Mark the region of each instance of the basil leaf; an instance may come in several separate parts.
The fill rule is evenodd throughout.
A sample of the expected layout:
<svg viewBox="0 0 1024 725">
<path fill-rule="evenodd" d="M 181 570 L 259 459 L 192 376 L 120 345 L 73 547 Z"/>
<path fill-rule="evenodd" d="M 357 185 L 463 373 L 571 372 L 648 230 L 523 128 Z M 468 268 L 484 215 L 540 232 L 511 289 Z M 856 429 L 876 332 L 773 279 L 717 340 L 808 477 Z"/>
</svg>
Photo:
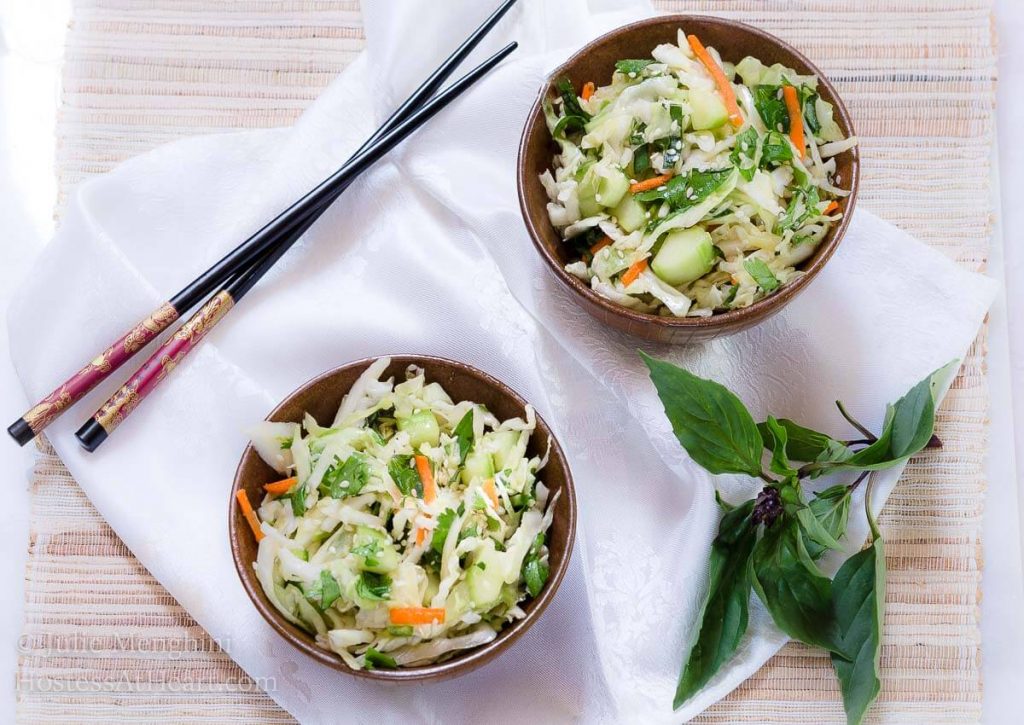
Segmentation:
<svg viewBox="0 0 1024 725">
<path fill-rule="evenodd" d="M 650 374 L 675 435 L 692 459 L 698 464 L 713 474 L 732 473 L 745 473 L 755 477 L 761 475 L 762 442 L 757 427 L 743 403 L 730 391 L 718 383 L 700 378 L 672 364 L 652 358 L 641 351 L 641 356 L 650 370 Z"/>
<path fill-rule="evenodd" d="M 843 650 L 850 656 L 845 658 L 833 653 L 831 659 L 840 684 L 848 725 L 859 725 L 880 691 L 879 666 L 884 611 L 886 570 L 883 541 L 870 511 L 870 487 L 865 502 L 873 539 L 870 546 L 849 558 L 839 570 L 833 583 L 833 604 Z"/>
<path fill-rule="evenodd" d="M 789 478 L 797 476 L 797 471 L 790 465 L 787 450 L 787 442 L 788 438 L 786 429 L 773 417 L 769 416 L 764 425 L 772 439 L 772 445 L 768 447 L 772 454 L 770 465 L 771 471 L 784 477 Z"/>
<path fill-rule="evenodd" d="M 753 587 L 770 612 L 776 625 L 791 637 L 807 644 L 822 647 L 831 651 L 841 651 L 832 606 L 832 583 L 816 566 L 806 551 L 799 526 L 793 518 L 784 516 L 767 528 L 764 535 L 755 545 L 751 560 L 754 574 Z"/>
<path fill-rule="evenodd" d="M 457 440 L 460 454 L 459 465 L 463 464 L 472 446 L 474 438 L 474 432 L 473 428 L 474 418 L 474 410 L 472 407 L 463 417 L 456 426 L 453 432 L 453 437 Z"/>
<path fill-rule="evenodd" d="M 364 658 L 364 666 L 369 670 L 377 668 L 387 668 L 392 669 L 397 667 L 397 663 L 393 657 L 387 654 L 382 653 L 371 647 L 367 649 Z"/>
<path fill-rule="evenodd" d="M 556 83 L 556 87 L 563 101 L 563 114 L 566 116 L 576 116 L 588 121 L 591 119 L 591 115 L 583 110 L 579 102 L 579 98 L 571 82 L 568 78 L 562 78 Z"/>
<path fill-rule="evenodd" d="M 847 527 L 851 495 L 849 487 L 845 485 L 837 485 L 824 490 L 816 494 L 808 504 L 808 509 L 824 531 L 836 542 L 844 535 Z M 805 525 L 805 545 L 809 555 L 813 560 L 817 560 L 830 548 L 836 548 L 829 543 L 820 543 L 809 536 Z"/>
<path fill-rule="evenodd" d="M 549 568 L 547 564 L 536 558 L 531 558 L 525 562 L 523 570 L 523 575 L 527 590 L 531 597 L 537 597 L 545 584 L 549 576 Z"/>
<path fill-rule="evenodd" d="M 541 559 L 541 551 L 545 543 L 544 533 L 540 533 L 533 541 L 524 561 L 522 572 L 527 590 L 532 597 L 537 597 L 549 577 L 549 565 Z"/>
<path fill-rule="evenodd" d="M 835 536 L 827 530 L 811 509 L 807 506 L 803 506 L 796 511 L 796 515 L 804 540 L 804 546 L 812 560 L 817 560 L 823 551 L 831 549 L 836 550 L 841 548 Z M 810 552 L 813 545 L 815 553 Z"/>
<path fill-rule="evenodd" d="M 654 62 L 653 60 L 637 59 L 628 59 L 615 62 L 615 70 L 628 76 L 640 75 L 646 67 Z"/>
<path fill-rule="evenodd" d="M 322 611 L 327 609 L 341 594 L 340 587 L 334 576 L 328 570 L 324 569 L 320 572 L 319 578 L 309 587 L 304 592 L 306 599 Z"/>
<path fill-rule="evenodd" d="M 357 495 L 367 483 L 369 476 L 369 467 L 361 454 L 353 453 L 339 466 L 337 457 L 324 474 L 318 489 L 323 495 L 333 498 L 340 498 Z"/>
<path fill-rule="evenodd" d="M 650 157 L 650 150 L 648 144 L 644 143 L 635 147 L 632 161 L 634 173 L 638 178 L 651 168 Z"/>
<path fill-rule="evenodd" d="M 751 582 L 749 561 L 756 541 L 757 526 L 750 519 L 755 501 L 751 500 L 725 513 L 719 526 L 719 533 L 712 545 L 710 557 L 710 582 L 699 615 L 700 625 L 687 655 L 674 698 L 673 708 L 678 708 L 704 686 L 710 679 L 734 654 L 747 628 Z"/>
<path fill-rule="evenodd" d="M 443 553 L 444 544 L 457 513 L 454 509 L 448 508 L 438 516 L 436 525 L 433 531 L 431 539 L 431 548 L 439 554 Z"/>
<path fill-rule="evenodd" d="M 807 85 L 802 85 L 799 89 L 799 95 L 802 111 L 802 116 L 806 125 L 813 135 L 817 135 L 821 127 L 818 118 L 815 104 L 819 96 L 814 89 Z"/>
<path fill-rule="evenodd" d="M 744 261 L 744 267 L 758 285 L 767 293 L 771 293 L 779 287 L 780 282 L 764 261 L 756 257 L 750 257 Z"/>
<path fill-rule="evenodd" d="M 780 85 L 757 85 L 753 87 L 754 106 L 769 131 L 789 133 L 789 116 L 785 103 L 782 98 L 782 90 Z"/>
<path fill-rule="evenodd" d="M 803 427 L 791 420 L 783 418 L 776 421 L 785 429 L 787 436 L 787 454 L 791 460 L 807 462 L 832 461 L 844 460 L 853 454 L 851 450 L 844 444 L 825 434 Z M 758 425 L 766 449 L 772 450 L 772 438 L 766 427 L 766 422 Z"/>
<path fill-rule="evenodd" d="M 736 137 L 736 141 L 730 156 L 730 160 L 742 177 L 748 182 L 752 180 L 757 170 L 756 158 L 759 138 L 757 132 L 753 127 L 749 127 Z"/>
<path fill-rule="evenodd" d="M 422 483 L 417 472 L 413 466 L 412 455 L 395 455 L 388 463 L 388 472 L 403 495 L 411 495 L 422 496 Z"/>
<path fill-rule="evenodd" d="M 567 115 L 559 119 L 552 131 L 553 137 L 557 139 L 564 139 L 570 133 L 577 131 L 584 131 L 588 119 L 578 115 Z"/>
<path fill-rule="evenodd" d="M 765 137 L 762 146 L 760 164 L 760 168 L 770 168 L 772 164 L 778 165 L 784 162 L 791 161 L 794 157 L 792 145 L 786 137 L 780 133 L 771 130 Z"/>
<path fill-rule="evenodd" d="M 307 509 L 305 500 L 306 494 L 306 490 L 304 485 L 295 485 L 288 495 L 294 516 L 303 516 Z"/>
<path fill-rule="evenodd" d="M 633 195 L 635 199 L 642 202 L 667 202 L 672 211 L 680 211 L 697 205 L 704 201 L 732 176 L 733 168 L 729 168 L 703 171 L 692 169 L 688 174 L 676 176 L 658 188 Z"/>
<path fill-rule="evenodd" d="M 366 571 L 361 572 L 355 588 L 357 596 L 364 600 L 371 601 L 384 601 L 389 597 L 390 593 L 391 579 L 385 575 Z"/>
<path fill-rule="evenodd" d="M 925 447 L 931 438 L 934 430 L 935 408 L 935 392 L 932 388 L 937 386 L 937 382 L 949 374 L 949 366 L 945 366 L 919 382 L 893 405 L 889 406 L 881 434 L 875 442 L 840 463 L 820 463 L 819 468 L 824 471 L 847 470 L 881 470 L 898 465 Z"/>
</svg>

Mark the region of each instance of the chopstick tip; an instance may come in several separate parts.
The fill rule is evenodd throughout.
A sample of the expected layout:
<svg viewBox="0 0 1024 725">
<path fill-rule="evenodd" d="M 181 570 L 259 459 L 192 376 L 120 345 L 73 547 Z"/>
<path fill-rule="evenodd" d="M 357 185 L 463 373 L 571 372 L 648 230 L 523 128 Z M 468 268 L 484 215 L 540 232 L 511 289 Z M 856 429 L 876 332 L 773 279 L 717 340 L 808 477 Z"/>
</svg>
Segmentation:
<svg viewBox="0 0 1024 725">
<path fill-rule="evenodd" d="M 7 430 L 9 434 L 19 446 L 24 446 L 35 437 L 35 433 L 24 418 L 19 418 L 16 422 L 10 425 Z"/>
</svg>

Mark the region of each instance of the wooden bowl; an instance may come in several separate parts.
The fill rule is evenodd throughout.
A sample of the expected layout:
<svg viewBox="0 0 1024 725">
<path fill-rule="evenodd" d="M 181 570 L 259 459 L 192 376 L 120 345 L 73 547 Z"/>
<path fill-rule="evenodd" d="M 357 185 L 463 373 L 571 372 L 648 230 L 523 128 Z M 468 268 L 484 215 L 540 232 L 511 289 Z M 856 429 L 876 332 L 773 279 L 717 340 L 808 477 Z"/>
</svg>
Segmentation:
<svg viewBox="0 0 1024 725">
<path fill-rule="evenodd" d="M 835 119 L 845 136 L 855 135 L 849 113 L 831 83 L 806 57 L 779 39 L 763 31 L 735 21 L 703 16 L 672 15 L 655 17 L 619 28 L 591 42 L 553 72 L 540 92 L 526 122 L 520 144 L 517 169 L 520 206 L 529 234 L 546 265 L 579 305 L 608 326 L 648 340 L 680 344 L 703 341 L 744 330 L 777 313 L 809 285 L 832 256 L 848 228 L 857 197 L 859 182 L 859 153 L 857 148 L 837 156 L 836 186 L 850 189 L 850 195 L 840 202 L 844 215 L 801 268 L 806 273 L 770 296 L 745 308 L 715 314 L 710 317 L 666 317 L 630 310 L 600 296 L 578 278 L 565 271 L 564 266 L 575 259 L 549 219 L 546 208 L 549 200 L 538 176 L 552 166 L 553 156 L 559 152 L 545 125 L 542 102 L 553 90 L 553 82 L 567 76 L 577 89 L 590 80 L 600 85 L 610 82 L 616 60 L 627 58 L 648 58 L 655 45 L 677 42 L 678 29 L 697 35 L 706 46 L 713 46 L 726 61 L 737 62 L 749 54 L 767 64 L 780 63 L 801 73 L 818 76 L 820 97 L 833 105 Z"/>
<path fill-rule="evenodd" d="M 561 491 L 548 536 L 550 575 L 540 595 L 521 604 L 526 614 L 524 618 L 506 626 L 493 641 L 477 648 L 458 652 L 450 659 L 440 663 L 394 669 L 352 670 L 335 653 L 317 647 L 312 636 L 287 621 L 267 599 L 253 569 L 258 547 L 253 534 L 235 502 L 235 492 L 245 490 L 256 508 L 262 499 L 264 484 L 280 479 L 280 475 L 261 460 L 251 445 L 246 447 L 236 472 L 229 501 L 228 533 L 235 567 L 244 589 L 263 618 L 289 643 L 313 659 L 348 674 L 373 680 L 400 681 L 438 680 L 466 673 L 488 662 L 506 650 L 536 622 L 555 595 L 567 568 L 575 538 L 576 504 L 571 473 L 562 450 L 548 425 L 538 414 L 536 429 L 531 439 L 527 454 L 542 456 L 550 443 L 550 458 L 538 476 L 552 492 Z M 466 364 L 434 357 L 402 355 L 393 357 L 382 378 L 393 376 L 400 382 L 408 365 L 415 364 L 425 369 L 427 381 L 440 383 L 455 401 L 468 400 L 483 404 L 500 419 L 525 416 L 526 401 L 505 384 Z M 309 381 L 292 393 L 269 414 L 267 421 L 300 422 L 307 411 L 322 425 L 331 424 L 343 398 L 359 376 L 374 360 L 366 359 L 346 364 Z"/>
</svg>

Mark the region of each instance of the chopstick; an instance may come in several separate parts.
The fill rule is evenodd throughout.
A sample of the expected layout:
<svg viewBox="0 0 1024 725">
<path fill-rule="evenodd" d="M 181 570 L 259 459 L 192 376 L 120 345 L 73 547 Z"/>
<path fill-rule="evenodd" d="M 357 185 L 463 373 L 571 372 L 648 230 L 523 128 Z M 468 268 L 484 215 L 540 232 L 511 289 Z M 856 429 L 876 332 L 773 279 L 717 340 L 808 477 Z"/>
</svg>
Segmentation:
<svg viewBox="0 0 1024 725">
<path fill-rule="evenodd" d="M 272 220 L 148 315 L 8 427 L 8 432 L 19 445 L 24 445 L 167 329 L 183 315 L 216 290 L 238 278 L 264 258 L 279 244 L 289 247 L 306 231 L 333 202 L 344 189 L 330 183 L 347 168 L 347 164 Z M 402 104 L 352 156 L 349 163 L 404 120 L 439 90 L 451 74 L 518 0 L 505 0 Z"/>
<path fill-rule="evenodd" d="M 292 237 L 288 244 L 281 244 L 271 252 L 248 273 L 239 275 L 205 304 L 149 357 L 125 385 L 112 395 L 76 433 L 76 437 L 86 450 L 94 451 L 109 435 L 181 361 L 273 266 L 298 237 Z M 414 111 L 404 120 L 355 157 L 330 179 L 329 189 L 336 195 L 341 193 L 361 174 L 395 146 L 471 86 L 514 50 L 518 44 L 513 42 L 468 73 L 430 101 Z"/>
</svg>

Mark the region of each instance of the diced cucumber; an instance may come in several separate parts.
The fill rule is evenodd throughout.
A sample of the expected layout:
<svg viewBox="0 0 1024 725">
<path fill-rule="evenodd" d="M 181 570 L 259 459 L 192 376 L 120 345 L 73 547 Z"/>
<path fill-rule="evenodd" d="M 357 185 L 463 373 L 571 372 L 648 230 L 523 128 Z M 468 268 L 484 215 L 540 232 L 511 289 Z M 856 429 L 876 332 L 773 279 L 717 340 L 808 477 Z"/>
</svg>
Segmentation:
<svg viewBox="0 0 1024 725">
<path fill-rule="evenodd" d="M 618 224 L 627 232 L 632 232 L 642 227 L 646 222 L 646 211 L 642 205 L 636 200 L 632 194 L 626 194 L 615 208 L 611 214 L 617 218 Z"/>
<path fill-rule="evenodd" d="M 438 445 L 440 434 L 440 428 L 436 418 L 430 410 L 420 410 L 407 417 L 397 419 L 398 430 L 406 432 L 409 436 L 410 442 L 414 449 L 418 449 L 424 442 L 434 446 Z"/>
<path fill-rule="evenodd" d="M 706 130 L 718 128 L 728 120 L 728 113 L 725 105 L 717 91 L 710 90 L 690 89 L 689 98 L 691 110 L 691 124 L 694 130 Z"/>
<path fill-rule="evenodd" d="M 630 185 L 628 177 L 623 172 L 616 169 L 611 172 L 610 176 L 602 177 L 599 185 L 600 189 L 598 200 L 601 205 L 607 208 L 613 208 L 617 206 L 627 193 Z"/>
<path fill-rule="evenodd" d="M 388 536 L 378 530 L 364 526 L 357 526 L 352 546 L 360 563 L 360 569 L 377 573 L 384 573 L 395 570 L 399 563 L 399 555 Z"/>
<path fill-rule="evenodd" d="M 666 236 L 660 249 L 651 263 L 651 267 L 655 274 L 670 285 L 676 286 L 691 282 L 705 275 L 712 269 L 715 259 L 714 249 L 710 234 L 700 228 L 693 228 L 672 232 Z"/>
<path fill-rule="evenodd" d="M 588 165 L 582 176 L 578 176 L 578 196 L 580 211 L 583 218 L 594 216 L 601 212 L 602 207 L 597 201 L 597 197 L 599 193 L 599 178 L 593 169 L 593 165 Z"/>
<path fill-rule="evenodd" d="M 468 455 L 465 462 L 461 475 L 462 482 L 468 486 L 473 479 L 487 479 L 492 477 L 495 472 L 492 457 L 489 453 L 477 450 L 475 447 Z"/>
<path fill-rule="evenodd" d="M 617 169 L 611 170 L 606 177 L 600 173 L 595 165 L 589 165 L 579 179 L 578 194 L 581 214 L 585 217 L 594 216 L 606 208 L 613 208 L 621 201 L 628 191 L 629 185 L 629 180 L 623 172 Z"/>
<path fill-rule="evenodd" d="M 521 432 L 512 430 L 499 430 L 489 434 L 495 467 L 498 471 L 504 469 L 510 462 L 511 455 L 516 449 L 520 441 Z"/>
<path fill-rule="evenodd" d="M 504 581 L 503 554 L 495 550 L 491 544 L 480 552 L 468 569 L 466 575 L 466 583 L 468 587 L 470 598 L 475 608 L 481 610 L 489 609 L 500 598 Z"/>
</svg>

